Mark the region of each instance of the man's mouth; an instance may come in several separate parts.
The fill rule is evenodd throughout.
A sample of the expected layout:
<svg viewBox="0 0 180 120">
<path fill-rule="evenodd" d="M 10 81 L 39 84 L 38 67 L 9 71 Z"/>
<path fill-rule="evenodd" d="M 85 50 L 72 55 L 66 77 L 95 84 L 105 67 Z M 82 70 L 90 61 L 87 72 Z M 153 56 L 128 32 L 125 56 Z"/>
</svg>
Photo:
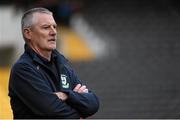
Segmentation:
<svg viewBox="0 0 180 120">
<path fill-rule="evenodd" d="M 57 40 L 55 39 L 49 39 L 48 42 L 52 42 L 51 41 L 55 42 Z"/>
</svg>

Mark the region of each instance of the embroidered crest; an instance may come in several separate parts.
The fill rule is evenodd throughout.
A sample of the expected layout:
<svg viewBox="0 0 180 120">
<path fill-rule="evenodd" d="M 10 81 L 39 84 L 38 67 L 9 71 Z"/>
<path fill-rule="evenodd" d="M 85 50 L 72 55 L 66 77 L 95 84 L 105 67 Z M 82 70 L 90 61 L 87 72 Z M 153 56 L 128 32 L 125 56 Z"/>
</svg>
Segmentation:
<svg viewBox="0 0 180 120">
<path fill-rule="evenodd" d="M 67 79 L 67 76 L 63 74 L 61 74 L 61 79 L 62 87 L 65 88 L 69 88 L 69 82 L 68 84 L 66 77 Z"/>
</svg>

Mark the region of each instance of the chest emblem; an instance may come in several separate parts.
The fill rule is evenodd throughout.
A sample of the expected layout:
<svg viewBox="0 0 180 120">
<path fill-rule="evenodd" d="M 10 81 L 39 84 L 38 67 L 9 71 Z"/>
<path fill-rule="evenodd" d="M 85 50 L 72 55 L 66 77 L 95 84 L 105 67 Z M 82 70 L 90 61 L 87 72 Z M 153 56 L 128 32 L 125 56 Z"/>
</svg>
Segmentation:
<svg viewBox="0 0 180 120">
<path fill-rule="evenodd" d="M 65 88 L 69 88 L 69 82 L 68 84 L 66 77 L 67 79 L 67 76 L 63 74 L 61 74 L 61 79 L 62 87 Z"/>
</svg>

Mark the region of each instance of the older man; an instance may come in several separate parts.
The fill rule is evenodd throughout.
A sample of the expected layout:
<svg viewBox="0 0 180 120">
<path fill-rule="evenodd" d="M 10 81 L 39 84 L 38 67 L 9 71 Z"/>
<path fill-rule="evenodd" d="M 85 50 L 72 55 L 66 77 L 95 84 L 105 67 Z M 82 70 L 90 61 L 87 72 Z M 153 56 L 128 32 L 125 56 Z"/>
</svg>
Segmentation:
<svg viewBox="0 0 180 120">
<path fill-rule="evenodd" d="M 12 110 L 13 110 L 14 118 L 85 118 L 92 115 L 98 111 L 99 107 L 99 103 L 98 99 L 95 94 L 88 89 L 79 79 L 73 70 L 68 66 L 67 59 L 56 50 L 57 30 L 56 31 L 57 26 L 52 14 L 53 13 L 44 8 L 33 8 L 24 13 L 22 20 L 22 32 L 25 42 L 25 51 L 19 59 L 12 68 L 10 77 L 9 86 L 9 93 Z"/>
</svg>

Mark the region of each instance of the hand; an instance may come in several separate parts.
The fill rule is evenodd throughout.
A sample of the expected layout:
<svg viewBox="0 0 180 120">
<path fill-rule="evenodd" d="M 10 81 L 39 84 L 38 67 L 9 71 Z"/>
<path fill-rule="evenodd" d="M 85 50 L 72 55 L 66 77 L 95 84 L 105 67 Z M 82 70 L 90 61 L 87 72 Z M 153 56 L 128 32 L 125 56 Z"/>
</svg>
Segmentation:
<svg viewBox="0 0 180 120">
<path fill-rule="evenodd" d="M 72 90 L 79 93 L 88 93 L 88 90 L 85 85 L 77 84 L 75 88 Z"/>
<path fill-rule="evenodd" d="M 63 101 L 67 100 L 68 99 L 68 95 L 62 92 L 57 92 L 55 93 L 58 97 L 58 98 L 62 100 Z"/>
</svg>

